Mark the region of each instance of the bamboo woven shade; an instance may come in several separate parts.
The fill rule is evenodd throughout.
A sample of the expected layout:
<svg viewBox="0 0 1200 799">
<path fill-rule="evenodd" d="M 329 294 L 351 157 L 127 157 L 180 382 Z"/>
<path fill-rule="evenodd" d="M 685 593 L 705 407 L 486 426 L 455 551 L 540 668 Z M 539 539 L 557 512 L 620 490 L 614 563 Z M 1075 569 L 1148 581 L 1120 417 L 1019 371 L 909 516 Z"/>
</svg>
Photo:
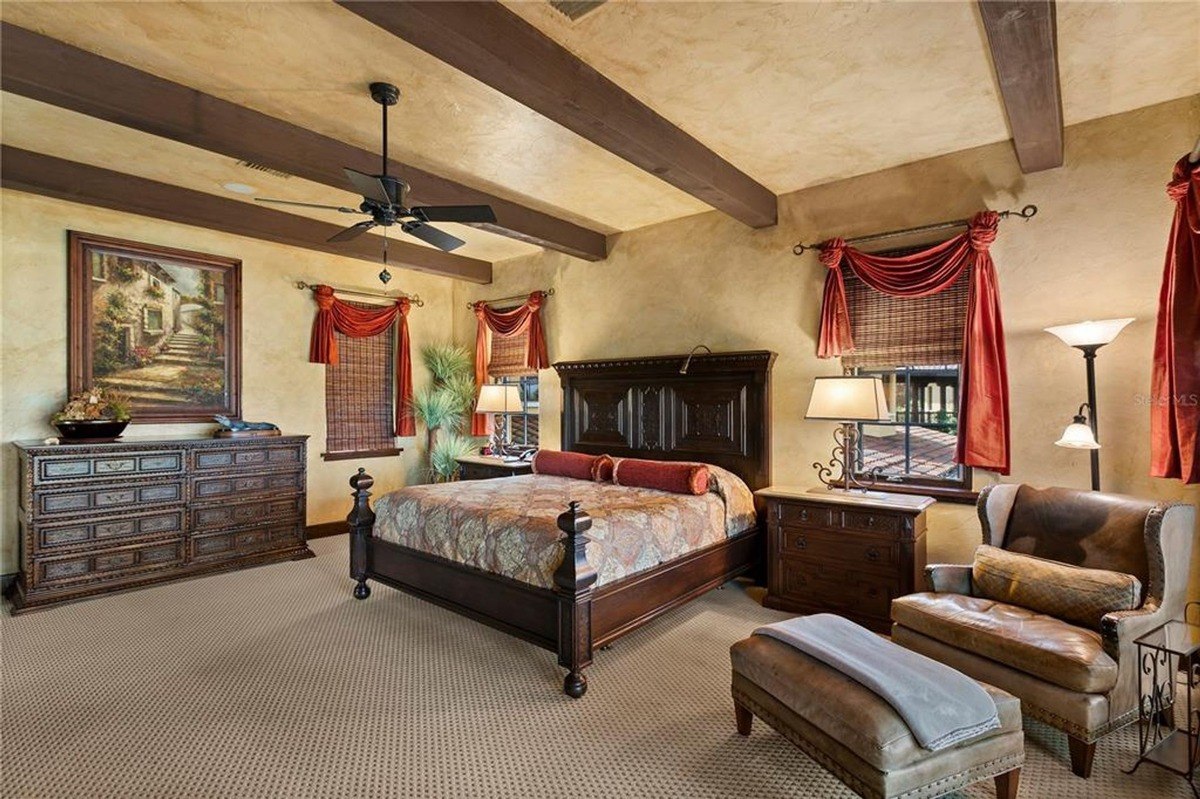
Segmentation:
<svg viewBox="0 0 1200 799">
<path fill-rule="evenodd" d="M 961 361 L 968 300 L 969 270 L 965 270 L 951 287 L 939 293 L 919 298 L 893 297 L 870 288 L 848 269 L 843 274 L 855 351 L 841 355 L 842 364 L 847 367 L 870 368 L 905 366 L 928 366 L 957 364 Z"/>
<path fill-rule="evenodd" d="M 326 416 L 327 422 L 326 453 L 374 452 L 395 449 L 393 410 L 395 383 L 394 365 L 395 329 L 394 324 L 378 335 L 360 338 L 349 337 L 335 331 L 340 360 L 339 364 L 326 366 Z M 375 307 L 370 305 L 354 303 L 363 307 Z"/>
<path fill-rule="evenodd" d="M 494 378 L 531 375 L 536 374 L 536 370 L 528 366 L 529 335 L 527 330 L 514 336 L 501 336 L 491 333 L 489 373 Z"/>
<path fill-rule="evenodd" d="M 537 445 L 539 441 L 539 416 L 535 413 L 513 414 L 509 420 L 510 439 L 512 443 L 519 444 Z"/>
</svg>

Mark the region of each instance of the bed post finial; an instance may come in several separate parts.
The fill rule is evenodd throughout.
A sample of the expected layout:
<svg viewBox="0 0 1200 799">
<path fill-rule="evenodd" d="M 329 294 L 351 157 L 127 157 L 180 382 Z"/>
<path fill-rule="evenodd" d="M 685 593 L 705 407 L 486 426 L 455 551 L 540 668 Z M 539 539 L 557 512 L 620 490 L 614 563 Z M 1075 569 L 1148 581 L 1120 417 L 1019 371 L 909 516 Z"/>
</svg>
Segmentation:
<svg viewBox="0 0 1200 799">
<path fill-rule="evenodd" d="M 558 516 L 557 525 L 566 535 L 561 539 L 564 549 L 563 561 L 552 575 L 558 602 L 558 663 L 569 671 L 564 680 L 564 693 L 573 698 L 581 698 L 587 690 L 587 680 L 581 670 L 592 662 L 591 610 L 592 590 L 598 575 L 588 562 L 586 557 L 587 531 L 593 526 L 590 516 L 580 509 L 580 502 L 571 501 L 568 510 Z"/>
<path fill-rule="evenodd" d="M 373 479 L 361 466 L 350 479 L 349 483 L 353 489 L 354 504 L 347 518 L 350 529 L 350 575 L 356 582 L 353 594 L 356 599 L 363 600 L 370 596 L 370 589 L 366 582 L 368 567 L 368 544 L 376 517 L 368 502 L 371 495 L 370 489 L 373 485 Z"/>
</svg>

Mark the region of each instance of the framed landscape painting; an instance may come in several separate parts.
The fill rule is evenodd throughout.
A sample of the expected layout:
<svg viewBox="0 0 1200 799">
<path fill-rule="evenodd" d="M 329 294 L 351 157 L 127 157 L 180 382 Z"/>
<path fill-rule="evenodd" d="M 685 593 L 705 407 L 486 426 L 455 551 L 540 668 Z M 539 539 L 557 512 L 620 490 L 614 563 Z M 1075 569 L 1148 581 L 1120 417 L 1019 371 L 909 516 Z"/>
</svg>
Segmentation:
<svg viewBox="0 0 1200 799">
<path fill-rule="evenodd" d="M 68 386 L 71 395 L 96 385 L 117 390 L 131 398 L 132 423 L 192 422 L 209 421 L 218 414 L 240 419 L 240 260 L 150 245 L 71 231 L 68 235 L 69 263 L 68 291 L 69 309 Z"/>
</svg>

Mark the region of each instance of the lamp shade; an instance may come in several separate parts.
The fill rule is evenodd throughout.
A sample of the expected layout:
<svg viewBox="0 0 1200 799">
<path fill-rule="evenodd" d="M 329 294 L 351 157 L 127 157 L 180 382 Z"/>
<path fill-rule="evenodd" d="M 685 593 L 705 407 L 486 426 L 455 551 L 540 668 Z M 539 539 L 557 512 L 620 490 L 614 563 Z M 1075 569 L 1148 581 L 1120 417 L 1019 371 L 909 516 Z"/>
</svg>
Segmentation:
<svg viewBox="0 0 1200 799">
<path fill-rule="evenodd" d="M 1121 318 L 1096 321 L 1087 321 L 1071 324 L 1045 328 L 1045 332 L 1051 333 L 1067 344 L 1076 347 L 1096 347 L 1105 345 L 1112 342 L 1126 326 L 1136 320 L 1133 318 Z"/>
<path fill-rule="evenodd" d="M 1090 426 L 1083 422 L 1077 420 L 1081 417 L 1076 417 L 1077 421 L 1070 424 L 1065 430 L 1061 438 L 1055 442 L 1055 446 L 1076 449 L 1096 450 L 1102 446 L 1097 442 Z"/>
<path fill-rule="evenodd" d="M 882 380 L 876 376 L 831 376 L 815 378 L 813 390 L 805 418 L 846 422 L 892 422 Z"/>
<path fill-rule="evenodd" d="M 481 387 L 475 410 L 476 413 L 501 413 L 518 411 L 522 408 L 519 386 L 513 385 L 486 384 Z"/>
</svg>

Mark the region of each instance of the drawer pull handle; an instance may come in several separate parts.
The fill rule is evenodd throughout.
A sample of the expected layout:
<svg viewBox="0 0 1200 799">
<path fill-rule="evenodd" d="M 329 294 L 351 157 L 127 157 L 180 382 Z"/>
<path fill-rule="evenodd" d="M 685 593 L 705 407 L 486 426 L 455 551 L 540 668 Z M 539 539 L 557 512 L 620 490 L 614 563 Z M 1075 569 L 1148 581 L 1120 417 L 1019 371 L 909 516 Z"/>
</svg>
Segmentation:
<svg viewBox="0 0 1200 799">
<path fill-rule="evenodd" d="M 875 517 L 871 516 L 870 515 L 867 519 L 867 525 L 870 526 L 874 526 L 875 522 Z"/>
<path fill-rule="evenodd" d="M 805 536 L 798 536 L 795 541 L 795 548 L 803 550 L 807 548 L 807 540 Z"/>
<path fill-rule="evenodd" d="M 866 551 L 866 558 L 868 561 L 875 562 L 880 559 L 880 553 L 878 549 L 875 548 L 871 548 Z"/>
</svg>

